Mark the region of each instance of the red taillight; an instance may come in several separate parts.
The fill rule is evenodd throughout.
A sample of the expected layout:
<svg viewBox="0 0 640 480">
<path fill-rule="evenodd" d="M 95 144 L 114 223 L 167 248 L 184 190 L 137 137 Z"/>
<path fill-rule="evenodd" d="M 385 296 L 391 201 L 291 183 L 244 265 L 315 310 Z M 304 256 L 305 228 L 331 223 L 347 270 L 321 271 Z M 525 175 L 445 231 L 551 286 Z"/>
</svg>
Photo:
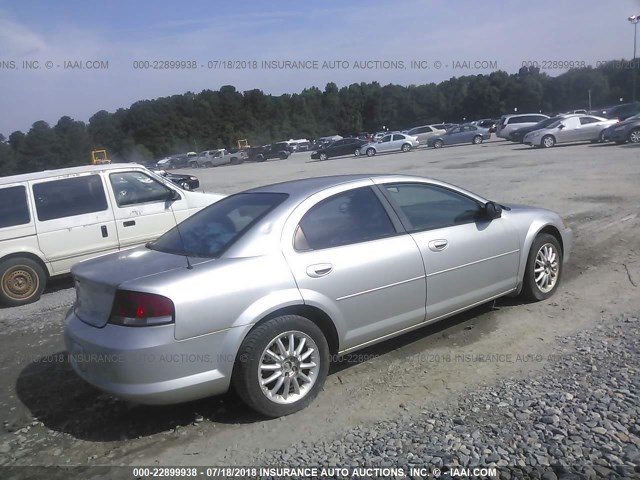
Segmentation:
<svg viewBox="0 0 640 480">
<path fill-rule="evenodd" d="M 174 322 L 174 303 L 168 298 L 160 295 L 147 293 L 122 290 L 117 290 L 115 297 L 109 322 L 113 324 L 128 326 L 149 326 L 166 324 Z"/>
</svg>

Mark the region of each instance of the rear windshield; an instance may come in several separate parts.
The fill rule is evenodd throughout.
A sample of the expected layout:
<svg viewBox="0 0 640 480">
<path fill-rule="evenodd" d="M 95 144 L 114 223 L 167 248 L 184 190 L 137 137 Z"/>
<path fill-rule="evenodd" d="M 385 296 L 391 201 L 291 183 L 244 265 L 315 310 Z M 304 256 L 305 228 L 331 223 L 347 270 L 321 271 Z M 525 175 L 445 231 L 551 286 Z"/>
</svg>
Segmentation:
<svg viewBox="0 0 640 480">
<path fill-rule="evenodd" d="M 204 209 L 190 217 L 153 242 L 147 244 L 148 248 L 162 252 L 196 257 L 217 258 L 257 222 L 269 212 L 283 202 L 289 195 L 282 193 L 243 193 L 227 197 Z"/>
</svg>

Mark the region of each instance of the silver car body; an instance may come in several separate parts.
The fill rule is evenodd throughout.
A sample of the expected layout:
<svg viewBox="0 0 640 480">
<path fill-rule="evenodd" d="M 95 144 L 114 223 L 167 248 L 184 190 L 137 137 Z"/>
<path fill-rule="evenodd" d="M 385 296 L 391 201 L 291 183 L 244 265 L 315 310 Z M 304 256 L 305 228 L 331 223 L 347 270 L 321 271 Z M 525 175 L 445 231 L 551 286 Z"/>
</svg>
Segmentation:
<svg viewBox="0 0 640 480">
<path fill-rule="evenodd" d="M 496 136 L 501 138 L 508 139 L 510 132 L 516 129 L 533 125 L 545 119 L 549 118 L 547 115 L 532 113 L 524 114 L 503 115 L 499 121 L 496 128 Z"/>
<path fill-rule="evenodd" d="M 289 195 L 215 259 L 190 257 L 189 266 L 184 256 L 156 251 L 145 247 L 77 264 L 73 270 L 78 300 L 66 319 L 65 340 L 74 370 L 88 382 L 119 397 L 149 404 L 177 403 L 227 392 L 238 350 L 245 336 L 264 318 L 293 313 L 313 318 L 322 326 L 333 354 L 351 351 L 424 326 L 480 304 L 521 289 L 530 246 L 541 230 L 557 236 L 568 260 L 573 235 L 556 213 L 543 209 L 515 206 L 505 208 L 500 218 L 477 220 L 440 228 L 430 228 L 408 233 L 394 207 L 399 192 L 405 192 L 438 191 L 482 208 L 488 201 L 463 189 L 436 180 L 400 175 L 352 175 L 299 180 L 248 190 L 247 194 L 279 193 Z M 318 249 L 299 249 L 298 227 L 312 207 L 355 192 L 373 195 L 388 214 L 396 233 L 383 238 Z M 131 327 L 112 324 L 109 320 L 116 289 L 161 294 L 171 299 L 175 307 L 175 323 L 149 327 Z M 316 224 L 319 232 L 326 226 Z"/>
<path fill-rule="evenodd" d="M 402 132 L 392 132 L 382 137 L 379 141 L 370 143 L 363 145 L 360 149 L 360 154 L 368 154 L 368 151 L 373 150 L 374 154 L 394 152 L 401 151 L 404 145 L 410 145 L 410 148 L 418 148 L 419 142 L 416 137 L 401 133 Z"/>
<path fill-rule="evenodd" d="M 591 115 L 578 114 L 567 116 L 553 123 L 546 128 L 529 132 L 523 139 L 523 143 L 530 145 L 539 146 L 543 145 L 545 137 L 550 137 L 554 140 L 552 144 L 589 141 L 596 141 L 601 139 L 604 132 L 608 127 L 618 122 L 618 119 L 607 119 Z"/>
</svg>

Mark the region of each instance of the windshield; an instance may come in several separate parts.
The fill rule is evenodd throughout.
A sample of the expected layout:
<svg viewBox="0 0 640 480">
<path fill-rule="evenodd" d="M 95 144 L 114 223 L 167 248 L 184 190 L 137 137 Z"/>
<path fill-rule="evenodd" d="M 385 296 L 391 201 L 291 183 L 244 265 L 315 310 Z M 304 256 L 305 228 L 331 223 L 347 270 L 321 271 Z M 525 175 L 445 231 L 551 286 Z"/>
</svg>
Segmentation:
<svg viewBox="0 0 640 480">
<path fill-rule="evenodd" d="M 561 119 L 557 119 L 559 120 L 556 120 L 552 123 L 547 126 L 546 128 L 553 129 L 553 128 L 557 128 L 560 123 L 561 123 Z"/>
<path fill-rule="evenodd" d="M 544 128 L 552 124 L 561 120 L 561 117 L 554 117 L 546 119 L 545 119 L 539 122 L 535 125 L 535 127 L 540 128 Z"/>
<path fill-rule="evenodd" d="M 227 197 L 193 215 L 166 233 L 155 241 L 148 244 L 148 248 L 161 252 L 198 257 L 217 258 L 257 222 L 269 212 L 284 201 L 289 195 L 282 193 L 244 193 Z"/>
</svg>

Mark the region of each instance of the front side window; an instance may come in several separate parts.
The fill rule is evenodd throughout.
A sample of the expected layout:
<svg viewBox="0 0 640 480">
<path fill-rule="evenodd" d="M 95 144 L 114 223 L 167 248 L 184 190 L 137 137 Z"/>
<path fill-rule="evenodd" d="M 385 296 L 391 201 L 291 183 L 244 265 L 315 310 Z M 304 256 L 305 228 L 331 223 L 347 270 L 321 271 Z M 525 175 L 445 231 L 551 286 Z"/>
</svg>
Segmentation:
<svg viewBox="0 0 640 480">
<path fill-rule="evenodd" d="M 167 253 L 209 258 L 217 258 L 232 244 L 269 212 L 282 203 L 289 195 L 282 193 L 243 193 L 227 197 L 198 212 L 185 220 L 152 243 L 148 245 L 151 249 Z"/>
<path fill-rule="evenodd" d="M 0 189 L 0 228 L 22 225 L 30 223 L 31 218 L 27 201 L 26 190 L 25 186 L 19 185 Z"/>
<path fill-rule="evenodd" d="M 599 120 L 595 118 L 591 117 L 580 117 L 580 124 L 583 125 L 589 124 L 592 123 L 597 123 Z"/>
<path fill-rule="evenodd" d="M 124 207 L 139 204 L 153 202 L 167 201 L 171 192 L 168 188 L 142 172 L 135 172 L 120 172 L 110 174 L 110 180 L 114 193 L 118 207 Z"/>
<path fill-rule="evenodd" d="M 407 227 L 409 231 L 416 231 L 447 227 L 476 221 L 481 217 L 482 209 L 480 203 L 466 196 L 439 186 L 419 184 L 387 184 L 385 186 L 391 198 L 406 217 L 409 223 Z"/>
<path fill-rule="evenodd" d="M 38 219 L 43 221 L 103 211 L 107 210 L 108 206 L 102 180 L 100 175 L 84 175 L 86 176 L 73 177 L 33 184 L 33 191 Z"/>
<path fill-rule="evenodd" d="M 294 247 L 298 250 L 315 250 L 374 240 L 395 235 L 396 231 L 388 215 L 377 196 L 370 187 L 363 187 L 340 193 L 322 201 L 310 209 L 304 216 L 300 222 L 294 243 Z"/>
</svg>

